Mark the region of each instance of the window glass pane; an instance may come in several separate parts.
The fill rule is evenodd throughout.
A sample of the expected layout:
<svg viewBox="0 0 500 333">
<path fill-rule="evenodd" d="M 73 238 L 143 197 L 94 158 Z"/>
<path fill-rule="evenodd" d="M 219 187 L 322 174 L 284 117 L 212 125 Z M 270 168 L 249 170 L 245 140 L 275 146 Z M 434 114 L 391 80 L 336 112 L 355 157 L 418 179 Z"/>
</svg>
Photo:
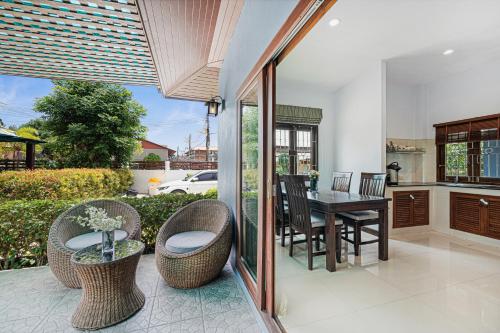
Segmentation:
<svg viewBox="0 0 500 333">
<path fill-rule="evenodd" d="M 481 177 L 500 178 L 500 140 L 489 140 L 487 141 L 482 141 L 481 144 L 481 165 L 480 163 Z"/>
<path fill-rule="evenodd" d="M 467 176 L 467 143 L 454 143 L 446 145 L 446 176 Z"/>
<path fill-rule="evenodd" d="M 243 101 L 241 109 L 241 208 L 241 218 L 242 230 L 240 235 L 241 239 L 241 260 L 255 280 L 257 276 L 257 244 L 259 207 L 258 206 L 259 168 L 259 114 L 256 97 L 249 102 Z M 250 96 L 257 96 L 255 93 Z"/>
</svg>

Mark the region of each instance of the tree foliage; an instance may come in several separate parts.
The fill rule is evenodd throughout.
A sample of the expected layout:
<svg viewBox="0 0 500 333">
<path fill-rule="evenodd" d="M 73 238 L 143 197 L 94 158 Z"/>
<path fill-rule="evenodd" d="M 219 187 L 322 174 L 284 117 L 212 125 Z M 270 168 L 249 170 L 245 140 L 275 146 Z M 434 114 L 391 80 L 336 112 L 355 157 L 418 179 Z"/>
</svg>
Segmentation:
<svg viewBox="0 0 500 333">
<path fill-rule="evenodd" d="M 151 162 L 161 161 L 161 157 L 158 155 L 153 153 L 149 153 L 148 155 L 144 157 L 144 161 Z"/>
<path fill-rule="evenodd" d="M 51 134 L 46 145 L 53 157 L 63 167 L 109 167 L 113 165 L 123 165 L 130 161 L 139 141 L 144 138 L 146 129 L 140 123 L 140 119 L 146 112 L 143 106 L 133 100 L 131 92 L 119 85 L 99 82 L 56 80 L 55 85 L 51 94 L 36 100 L 34 109 L 43 114 L 44 123 L 40 123 L 44 130 Z"/>
</svg>

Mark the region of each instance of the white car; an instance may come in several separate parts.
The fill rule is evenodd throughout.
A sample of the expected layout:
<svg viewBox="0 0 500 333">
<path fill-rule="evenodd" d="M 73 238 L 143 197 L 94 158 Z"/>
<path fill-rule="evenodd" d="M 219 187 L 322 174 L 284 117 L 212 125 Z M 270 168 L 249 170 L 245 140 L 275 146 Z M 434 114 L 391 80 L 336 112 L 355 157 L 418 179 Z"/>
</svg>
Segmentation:
<svg viewBox="0 0 500 333">
<path fill-rule="evenodd" d="M 177 194 L 194 193 L 204 193 L 211 189 L 217 189 L 217 170 L 205 170 L 197 173 L 195 175 L 186 177 L 184 180 L 180 180 L 167 182 L 160 184 L 157 188 L 158 194 L 173 193 Z"/>
</svg>

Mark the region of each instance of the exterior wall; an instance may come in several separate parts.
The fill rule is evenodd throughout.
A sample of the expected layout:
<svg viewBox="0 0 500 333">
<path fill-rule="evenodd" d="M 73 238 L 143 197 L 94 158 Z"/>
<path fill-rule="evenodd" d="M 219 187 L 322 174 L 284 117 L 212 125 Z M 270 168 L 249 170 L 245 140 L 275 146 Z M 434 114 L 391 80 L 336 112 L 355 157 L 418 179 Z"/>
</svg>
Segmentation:
<svg viewBox="0 0 500 333">
<path fill-rule="evenodd" d="M 146 156 L 151 153 L 158 155 L 162 159 L 160 160 L 165 161 L 169 160 L 168 150 L 166 149 L 143 149 L 143 150 L 140 154 L 134 155 L 133 160 L 136 161 L 143 161 Z"/>
<path fill-rule="evenodd" d="M 236 206 L 236 198 L 237 142 L 237 119 L 236 98 L 237 91 L 252 68 L 297 4 L 297 0 L 254 1 L 246 1 L 242 11 L 221 70 L 219 88 L 220 94 L 225 101 L 225 109 L 218 115 L 219 171 L 218 191 L 220 200 L 226 202 L 235 212 Z"/>
</svg>

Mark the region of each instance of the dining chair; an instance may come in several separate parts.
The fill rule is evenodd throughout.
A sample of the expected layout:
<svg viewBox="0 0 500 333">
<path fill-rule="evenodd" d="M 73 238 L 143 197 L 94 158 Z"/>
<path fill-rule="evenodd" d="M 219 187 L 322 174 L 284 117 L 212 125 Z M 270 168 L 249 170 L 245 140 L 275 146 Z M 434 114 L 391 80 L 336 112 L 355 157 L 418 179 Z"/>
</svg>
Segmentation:
<svg viewBox="0 0 500 333">
<path fill-rule="evenodd" d="M 276 188 L 276 198 L 277 196 L 276 205 L 276 233 L 281 239 L 281 246 L 284 247 L 285 245 L 285 237 L 289 235 L 286 231 L 286 229 L 289 225 L 289 211 L 288 204 L 285 200 L 283 196 L 283 192 L 281 182 L 282 184 L 282 177 L 278 174 L 276 174 L 276 180 L 275 178 Z"/>
<path fill-rule="evenodd" d="M 331 190 L 333 191 L 348 192 L 350 191 L 350 186 L 353 172 L 339 172 L 335 171 L 334 173 L 333 171 L 333 177 Z"/>
<path fill-rule="evenodd" d="M 293 257 L 293 245 L 301 243 L 307 243 L 308 269 L 312 270 L 314 256 L 325 255 L 327 251 L 319 251 L 321 241 L 320 236 L 325 234 L 325 215 L 310 210 L 307 194 L 307 189 L 302 176 L 287 175 L 283 177 L 287 195 L 289 211 L 289 233 L 290 237 L 289 248 L 289 256 Z M 340 226 L 336 234 L 337 242 L 336 252 L 338 261 L 340 258 Z M 305 235 L 305 239 L 294 241 L 295 231 Z M 342 225 L 342 219 L 335 219 L 336 225 Z M 315 251 L 313 253 L 313 240 L 316 246 Z"/>
<path fill-rule="evenodd" d="M 354 245 L 355 256 L 359 256 L 360 252 L 360 246 L 368 244 L 379 242 L 379 227 L 381 222 L 377 211 L 369 210 L 364 210 L 362 211 L 356 211 L 340 213 L 339 214 L 343 219 L 345 227 L 342 239 Z M 361 173 L 360 185 L 358 194 L 382 197 L 385 197 L 386 177 L 386 173 Z M 366 241 L 362 241 L 361 232 L 363 231 L 376 237 L 376 239 Z M 353 234 L 353 239 L 348 238 L 350 234 Z M 348 231 L 350 227 L 353 231 Z"/>
</svg>

